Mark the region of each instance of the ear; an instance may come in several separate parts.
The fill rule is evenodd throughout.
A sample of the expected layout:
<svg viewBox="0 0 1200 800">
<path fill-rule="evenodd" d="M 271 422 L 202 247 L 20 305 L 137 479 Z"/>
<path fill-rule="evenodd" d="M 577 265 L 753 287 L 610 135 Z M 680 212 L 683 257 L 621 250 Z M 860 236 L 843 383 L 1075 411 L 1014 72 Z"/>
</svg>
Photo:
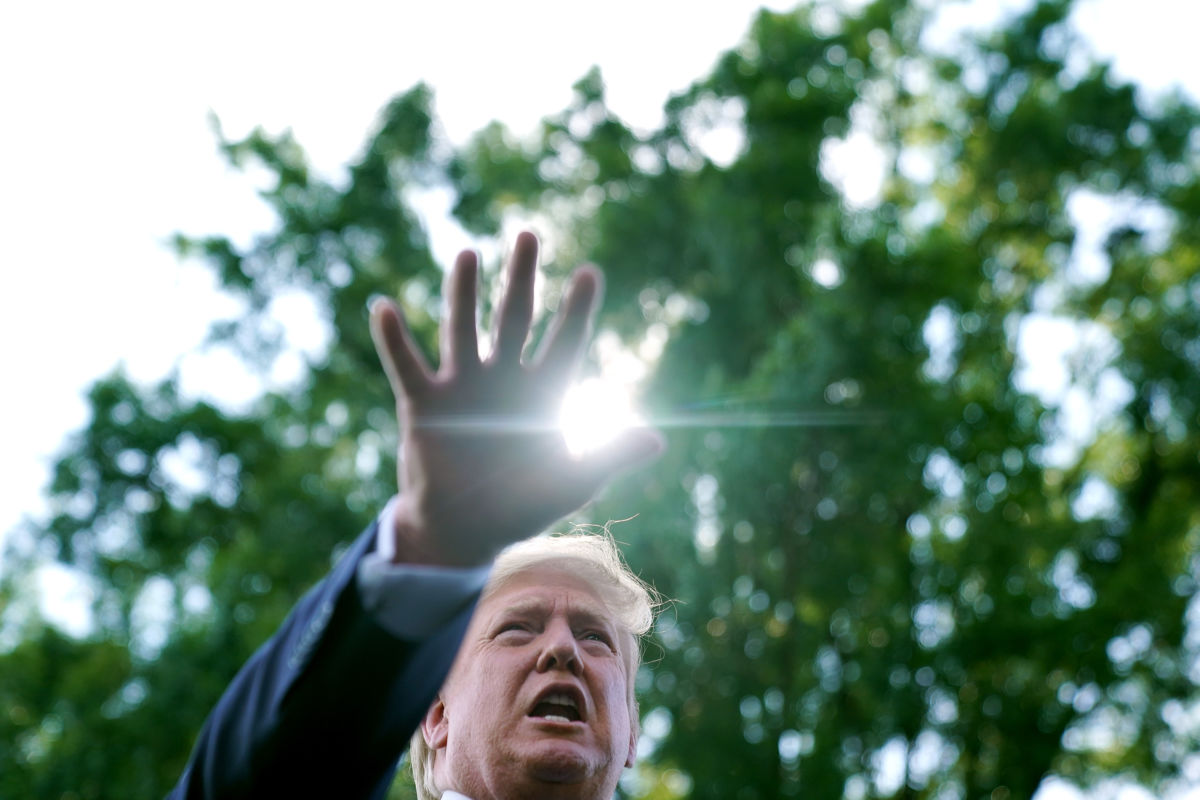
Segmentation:
<svg viewBox="0 0 1200 800">
<path fill-rule="evenodd" d="M 442 749 L 447 745 L 449 724 L 444 701 L 439 694 L 421 721 L 421 732 L 427 746 L 432 750 Z"/>
<path fill-rule="evenodd" d="M 638 726 L 631 724 L 629 747 L 625 764 L 626 767 L 633 767 L 636 759 L 638 736 Z"/>
</svg>

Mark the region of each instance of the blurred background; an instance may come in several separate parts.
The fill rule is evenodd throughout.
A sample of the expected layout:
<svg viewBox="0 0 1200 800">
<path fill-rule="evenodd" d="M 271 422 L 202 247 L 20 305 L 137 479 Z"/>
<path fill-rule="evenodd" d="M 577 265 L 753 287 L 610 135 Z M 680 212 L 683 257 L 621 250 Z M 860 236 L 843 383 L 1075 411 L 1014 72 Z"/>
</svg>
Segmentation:
<svg viewBox="0 0 1200 800">
<path fill-rule="evenodd" d="M 615 485 L 581 520 L 634 519 L 614 529 L 635 569 L 675 601 L 658 621 L 638 683 L 643 713 L 642 759 L 620 788 L 626 798 L 1200 798 L 1200 611 L 1196 610 L 1200 524 L 1200 206 L 1196 14 L 1177 3 L 1121 0 L 813 3 L 613 3 L 586 12 L 554 3 L 412 7 L 397 3 L 211 5 L 192 11 L 155 4 L 43 4 L 0 11 L 0 173 L 6 291 L 0 293 L 6 458 L 0 507 L 0 797 L 161 797 L 176 780 L 205 715 L 234 672 L 394 491 L 395 420 L 366 330 L 365 300 L 376 291 L 399 295 L 425 344 L 433 343 L 442 268 L 460 247 L 479 247 L 492 276 L 515 230 L 532 225 L 545 240 L 544 311 L 554 310 L 562 277 L 585 259 L 605 268 L 609 288 L 585 397 L 629 398 L 669 436 L 668 456 L 637 480 Z"/>
</svg>

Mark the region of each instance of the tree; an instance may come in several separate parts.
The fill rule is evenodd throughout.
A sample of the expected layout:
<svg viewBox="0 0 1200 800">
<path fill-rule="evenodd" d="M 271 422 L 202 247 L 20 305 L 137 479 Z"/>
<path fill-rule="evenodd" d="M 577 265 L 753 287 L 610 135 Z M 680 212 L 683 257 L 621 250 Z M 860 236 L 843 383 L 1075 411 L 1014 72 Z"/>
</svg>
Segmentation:
<svg viewBox="0 0 1200 800">
<path fill-rule="evenodd" d="M 570 108 L 547 118 L 536 141 L 519 141 L 497 124 L 443 161 L 430 133 L 430 94 L 421 86 L 391 103 L 344 189 L 310 176 L 296 142 L 260 133 L 223 145 L 234 163 L 256 160 L 278 178 L 268 195 L 281 224 L 244 252 L 223 239 L 180 240 L 181 251 L 206 257 L 255 312 L 218 330 L 260 364 L 275 353 L 268 303 L 281 286 L 302 286 L 320 301 L 332 333 L 328 354 L 300 384 L 239 415 L 180 397 L 172 382 L 144 389 L 115 374 L 92 391 L 93 419 L 63 458 L 52 490 L 64 511 L 34 537 L 96 577 L 98 631 L 84 642 L 30 623 L 0 670 L 8 750 L 0 751 L 0 793 L 159 794 L 176 776 L 196 728 L 226 680 L 389 492 L 388 399 L 375 371 L 362 308 L 372 291 L 400 292 L 427 343 L 438 272 L 402 192 L 423 182 L 451 181 L 464 226 L 491 235 L 514 207 L 545 214 L 560 230 L 560 261 L 595 260 L 608 274 L 607 326 L 630 349 L 650 355 L 646 412 L 669 424 L 670 453 L 642 482 L 619 485 L 589 517 L 638 519 L 617 529 L 634 564 L 676 602 L 660 622 L 639 684 L 652 755 L 624 789 L 640 797 L 1029 797 L 1051 773 L 1084 783 L 1123 774 L 1164 792 L 1180 774 L 1194 745 L 1195 643 L 1189 634 L 1200 446 L 1200 247 L 1188 221 L 1198 214 L 1196 110 L 1179 97 L 1148 102 L 1099 64 L 1081 62 L 1067 20 L 1071 3 L 1046 1 L 951 55 L 922 51 L 923 5 L 879 0 L 852 12 L 823 2 L 786 14 L 761 13 L 742 45 L 669 105 L 661 130 L 632 131 L 606 107 L 600 74 L 584 76 Z M 1061 399 L 1040 399 L 1021 370 L 1020 345 L 1049 314 L 1093 346 L 1076 354 L 1070 398 L 1082 399 L 1090 426 Z M 850 203 L 837 185 L 835 152 L 868 133 L 878 142 L 887 164 L 879 198 Z M 166 593 L 175 613 L 157 642 L 137 622 L 149 591 Z M 1078 208 L 1100 202 L 1116 218 L 1093 253 Z M 208 484 L 189 490 L 168 468 L 179 453 L 200 463 Z M 81 732 L 102 732 L 112 751 L 99 760 Z"/>
</svg>

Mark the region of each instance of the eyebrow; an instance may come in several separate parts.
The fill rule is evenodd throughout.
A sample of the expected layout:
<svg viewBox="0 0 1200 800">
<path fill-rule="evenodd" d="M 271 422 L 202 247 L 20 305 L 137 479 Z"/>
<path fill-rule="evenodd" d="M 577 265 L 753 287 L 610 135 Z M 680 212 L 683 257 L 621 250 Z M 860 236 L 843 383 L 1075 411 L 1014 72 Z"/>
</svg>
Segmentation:
<svg viewBox="0 0 1200 800">
<path fill-rule="evenodd" d="M 500 609 L 495 616 L 494 620 L 510 616 L 545 616 L 549 610 L 549 604 L 540 600 L 532 599 L 513 603 Z M 579 623 L 602 626 L 615 630 L 619 627 L 613 619 L 598 612 L 587 608 L 573 608 L 568 611 L 568 621 L 574 624 Z"/>
</svg>

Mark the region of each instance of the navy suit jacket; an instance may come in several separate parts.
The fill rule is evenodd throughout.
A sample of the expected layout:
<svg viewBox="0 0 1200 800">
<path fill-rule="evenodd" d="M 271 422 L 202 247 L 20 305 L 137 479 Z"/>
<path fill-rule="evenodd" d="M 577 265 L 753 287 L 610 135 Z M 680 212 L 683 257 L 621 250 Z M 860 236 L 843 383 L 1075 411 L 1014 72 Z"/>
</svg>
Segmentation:
<svg viewBox="0 0 1200 800">
<path fill-rule="evenodd" d="M 361 605 L 356 583 L 357 564 L 373 547 L 377 531 L 374 523 L 354 544 L 327 577 L 300 601 L 278 631 L 256 652 L 235 677 L 205 723 L 188 764 L 168 800 L 275 797 L 384 798 L 399 759 L 449 671 L 475 604 L 469 601 L 443 628 L 422 641 L 403 641 L 379 627 Z"/>
</svg>

